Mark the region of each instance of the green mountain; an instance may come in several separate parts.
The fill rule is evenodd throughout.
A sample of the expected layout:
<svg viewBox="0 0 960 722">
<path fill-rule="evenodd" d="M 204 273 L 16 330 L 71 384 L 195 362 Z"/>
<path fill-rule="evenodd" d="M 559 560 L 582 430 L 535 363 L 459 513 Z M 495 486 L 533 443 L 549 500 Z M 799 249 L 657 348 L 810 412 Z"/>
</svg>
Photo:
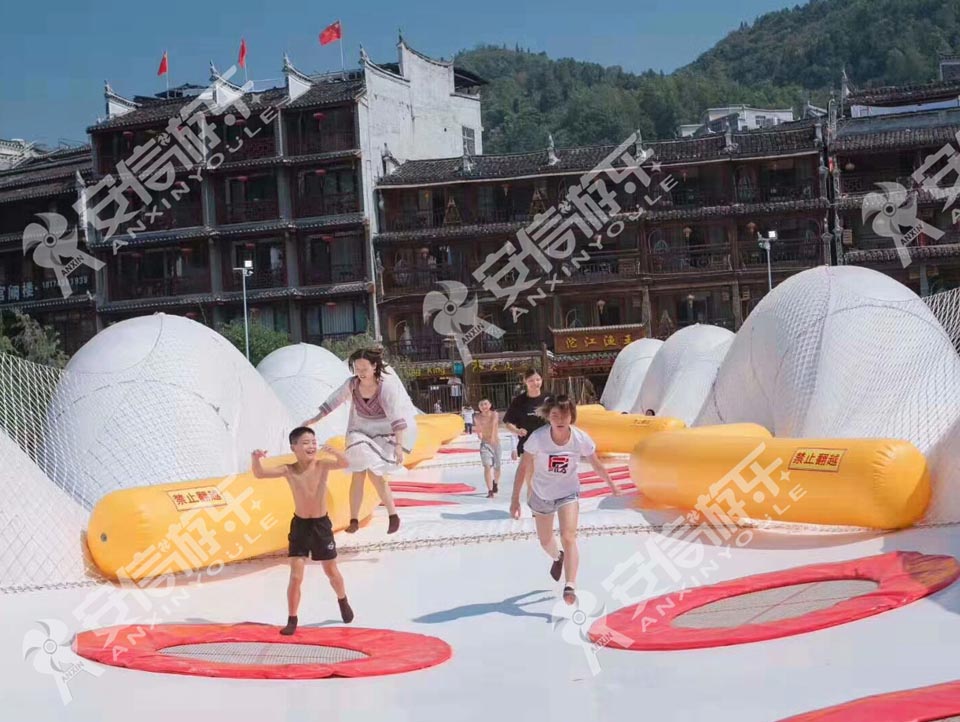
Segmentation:
<svg viewBox="0 0 960 722">
<path fill-rule="evenodd" d="M 806 100 L 825 106 L 831 89 L 837 89 L 844 66 L 854 87 L 883 84 L 929 81 L 937 76 L 938 53 L 960 48 L 960 0 L 812 0 L 808 4 L 763 15 L 752 24 L 745 23 L 687 66 L 667 75 L 652 71 L 639 74 L 570 59 L 552 60 L 544 54 L 487 45 L 459 53 L 456 62 L 491 82 L 484 90 L 484 149 L 492 154 L 545 148 L 547 132 L 551 132 L 558 146 L 616 143 L 638 128 L 645 139 L 672 138 L 679 123 L 696 122 L 705 107 L 743 103 L 763 107 L 801 107 Z"/>
</svg>

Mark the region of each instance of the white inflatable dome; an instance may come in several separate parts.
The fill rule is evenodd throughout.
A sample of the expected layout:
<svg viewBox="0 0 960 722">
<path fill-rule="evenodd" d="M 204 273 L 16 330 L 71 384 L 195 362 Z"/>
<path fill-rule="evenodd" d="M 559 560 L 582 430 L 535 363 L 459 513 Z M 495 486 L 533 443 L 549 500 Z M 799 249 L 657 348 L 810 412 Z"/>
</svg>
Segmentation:
<svg viewBox="0 0 960 722">
<path fill-rule="evenodd" d="M 606 409 L 617 412 L 644 413 L 635 409 L 640 390 L 650 364 L 664 342 L 657 339 L 640 339 L 631 343 L 622 349 L 615 360 L 601 396 L 600 402 Z"/>
<path fill-rule="evenodd" d="M 69 439 L 66 462 L 57 465 L 56 480 L 88 505 L 94 504 L 107 492 L 122 488 L 219 476 L 249 469 L 251 451 L 260 448 L 276 454 L 289 451 L 287 435 L 294 424 L 289 414 L 257 372 L 227 339 L 205 326 L 181 317 L 159 314 L 127 320 L 107 328 L 85 344 L 67 365 L 48 410 L 48 426 L 54 438 Z"/>
<path fill-rule="evenodd" d="M 690 426 L 697 417 L 709 393 L 719 367 L 735 336 L 731 331 L 717 326 L 696 324 L 681 329 L 670 336 L 653 358 L 634 406 L 640 414 L 652 408 L 658 416 L 678 418 Z"/>
<path fill-rule="evenodd" d="M 4 501 L 0 506 L 0 590 L 18 590 L 55 583 L 78 583 L 96 576 L 85 560 L 83 538 L 87 515 L 86 511 L 53 482 L 7 435 L 0 431 L 0 492 Z"/>
<path fill-rule="evenodd" d="M 258 371 L 288 410 L 297 424 L 314 416 L 323 402 L 352 375 L 347 363 L 328 350 L 315 345 L 301 343 L 278 349 L 265 357 L 257 367 Z M 349 404 L 344 404 L 313 427 L 320 441 L 345 434 L 349 413 Z M 408 446 L 415 441 L 417 432 L 414 417 L 420 413 L 413 405 L 409 395 L 399 379 L 387 366 L 388 372 L 384 377 L 385 383 L 395 383 L 401 385 L 409 431 L 405 433 L 404 444 Z"/>
<path fill-rule="evenodd" d="M 351 374 L 347 364 L 327 349 L 311 344 L 301 343 L 277 349 L 262 360 L 257 370 L 287 409 L 297 424 L 315 415 L 319 407 Z M 346 404 L 314 426 L 319 441 L 323 442 L 332 437 L 345 435 L 349 408 Z"/>
<path fill-rule="evenodd" d="M 934 496 L 929 513 L 936 518 L 960 519 L 960 495 L 951 489 L 960 484 L 957 461 L 960 430 L 960 360 L 950 340 L 928 306 L 909 289 L 886 275 L 864 268 L 847 266 L 814 268 L 789 278 L 764 299 L 747 319 L 726 356 L 698 424 L 749 421 L 762 424 L 780 437 L 889 437 L 909 440 L 929 457 L 934 478 Z"/>
</svg>

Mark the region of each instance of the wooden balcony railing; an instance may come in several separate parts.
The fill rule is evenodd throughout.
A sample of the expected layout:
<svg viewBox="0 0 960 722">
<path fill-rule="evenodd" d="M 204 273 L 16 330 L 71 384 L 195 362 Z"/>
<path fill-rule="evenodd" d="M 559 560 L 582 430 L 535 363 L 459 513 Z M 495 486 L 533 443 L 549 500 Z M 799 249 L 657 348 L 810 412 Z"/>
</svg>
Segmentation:
<svg viewBox="0 0 960 722">
<path fill-rule="evenodd" d="M 454 340 L 431 332 L 427 332 L 404 339 L 386 342 L 387 349 L 393 354 L 402 356 L 412 361 L 459 360 L 459 355 Z M 516 332 L 507 332 L 501 338 L 497 339 L 488 334 L 482 333 L 469 343 L 469 349 L 475 355 L 533 351 L 540 351 L 542 340 L 534 334 L 527 334 Z"/>
<path fill-rule="evenodd" d="M 292 156 L 301 155 L 309 155 L 340 151 L 355 150 L 358 146 L 355 135 L 352 131 L 332 132 L 321 132 L 312 133 L 304 138 L 300 139 L 293 137 L 288 137 L 288 154 Z"/>
<path fill-rule="evenodd" d="M 822 255 L 822 242 L 819 238 L 813 239 L 792 239 L 786 238 L 771 242 L 770 262 L 772 266 L 812 267 L 820 264 Z M 767 263 L 767 252 L 755 241 L 741 241 L 738 249 L 740 265 L 743 269 L 765 268 Z"/>
<path fill-rule="evenodd" d="M 361 260 L 350 263 L 316 265 L 305 267 L 302 273 L 304 285 L 321 285 L 365 280 L 367 270 Z"/>
<path fill-rule="evenodd" d="M 274 219 L 279 218 L 278 202 L 274 199 L 243 202 L 227 203 L 218 204 L 218 221 L 222 224 L 238 223 Z"/>
<path fill-rule="evenodd" d="M 245 133 L 241 134 L 242 143 L 241 147 L 231 153 L 226 150 L 222 150 L 226 155 L 225 162 L 229 162 L 273 157 L 277 155 L 276 139 L 272 132 L 268 133 L 265 129 L 253 137 L 247 137 Z M 236 141 L 225 144 L 230 147 L 236 147 Z"/>
<path fill-rule="evenodd" d="M 731 253 L 732 249 L 731 244 L 719 244 L 715 245 L 693 246 L 684 249 L 670 249 L 663 251 L 653 251 L 650 256 L 650 273 L 655 274 L 664 274 L 699 273 L 719 271 L 732 271 Z"/>
<path fill-rule="evenodd" d="M 123 300 L 141 298 L 154 298 L 175 296 L 196 293 L 211 292 L 211 282 L 209 273 L 203 273 L 189 276 L 143 279 L 120 277 L 114 277 L 110 282 L 109 293 L 111 300 Z"/>
<path fill-rule="evenodd" d="M 756 187 L 746 187 L 742 186 L 737 189 L 737 200 L 742 203 L 773 202 L 778 202 L 804 200 L 811 200 L 819 197 L 819 182 L 813 179 L 797 183 L 760 185 Z"/>
<path fill-rule="evenodd" d="M 406 231 L 467 225 L 502 223 L 526 223 L 532 221 L 533 217 L 528 211 L 515 211 L 500 209 L 479 209 L 467 207 L 458 208 L 456 213 L 446 210 L 416 211 L 392 214 L 387 217 L 387 231 Z"/>
<path fill-rule="evenodd" d="M 355 213 L 359 212 L 359 197 L 354 194 L 317 194 L 315 195 L 298 197 L 296 204 L 296 214 L 297 218 Z"/>
<path fill-rule="evenodd" d="M 170 208 L 164 208 L 161 203 L 155 210 L 160 214 L 141 214 L 141 218 L 147 230 L 169 230 L 179 228 L 185 228 L 203 225 L 203 217 L 202 206 L 199 202 L 193 203 L 186 203 L 173 201 Z"/>
<path fill-rule="evenodd" d="M 438 281 L 443 280 L 457 281 L 471 286 L 475 282 L 469 271 L 464 267 L 445 264 L 438 264 L 430 267 L 408 266 L 394 266 L 383 269 L 383 287 L 385 292 L 392 293 L 418 292 L 434 289 Z"/>
<path fill-rule="evenodd" d="M 247 290 L 256 289 L 279 288 L 287 285 L 285 265 L 275 269 L 256 270 L 246 277 L 246 286 Z M 229 291 L 241 291 L 244 286 L 239 272 L 235 272 L 231 269 L 225 273 L 224 288 Z"/>
</svg>

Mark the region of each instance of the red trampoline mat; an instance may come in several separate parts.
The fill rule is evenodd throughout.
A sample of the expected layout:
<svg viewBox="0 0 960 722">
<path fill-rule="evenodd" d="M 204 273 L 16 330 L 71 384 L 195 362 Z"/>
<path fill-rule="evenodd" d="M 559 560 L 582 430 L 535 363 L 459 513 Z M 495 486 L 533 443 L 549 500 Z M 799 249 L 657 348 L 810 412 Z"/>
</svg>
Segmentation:
<svg viewBox="0 0 960 722">
<path fill-rule="evenodd" d="M 676 592 L 623 608 L 596 621 L 588 632 L 591 640 L 613 648 L 635 650 L 673 650 L 705 648 L 763 641 L 814 631 L 872 616 L 913 602 L 952 584 L 960 575 L 960 564 L 951 556 L 927 555 L 916 552 L 892 552 L 887 554 L 836 563 L 817 564 L 747 577 L 730 581 Z M 879 585 L 874 591 L 847 599 L 828 608 L 773 622 L 714 628 L 682 628 L 673 626 L 674 620 L 689 611 L 730 597 L 782 587 L 819 582 L 857 579 L 874 581 Z"/>
<path fill-rule="evenodd" d="M 476 491 L 475 487 L 461 483 L 435 483 L 413 482 L 389 482 L 389 486 L 392 491 L 404 493 L 458 494 L 467 493 L 472 493 Z"/>
<path fill-rule="evenodd" d="M 151 628 L 140 625 L 121 626 L 80 632 L 73 643 L 74 652 L 80 656 L 106 665 L 146 671 L 197 676 L 260 679 L 314 679 L 332 677 L 362 677 L 395 674 L 419 670 L 443 663 L 452 657 L 451 647 L 438 638 L 418 634 L 378 629 L 346 627 L 300 627 L 294 636 L 280 636 L 278 627 L 251 623 L 233 625 L 185 624 L 158 625 Z M 367 654 L 366 658 L 332 664 L 235 664 L 200 660 L 164 654 L 162 650 L 173 646 L 225 642 L 290 643 L 344 648 Z"/>
<path fill-rule="evenodd" d="M 791 717 L 780 722 L 932 722 L 960 714 L 960 682 L 955 682 L 879 695 L 863 698 L 839 705 Z"/>
</svg>

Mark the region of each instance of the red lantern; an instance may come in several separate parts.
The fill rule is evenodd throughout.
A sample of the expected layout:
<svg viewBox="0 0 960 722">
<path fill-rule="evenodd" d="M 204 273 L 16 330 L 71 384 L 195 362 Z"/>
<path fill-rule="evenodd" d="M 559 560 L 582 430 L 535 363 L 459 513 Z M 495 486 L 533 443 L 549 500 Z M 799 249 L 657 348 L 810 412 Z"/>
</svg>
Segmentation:
<svg viewBox="0 0 960 722">
<path fill-rule="evenodd" d="M 245 183 L 249 180 L 248 176 L 236 176 L 235 180 L 241 183 Z"/>
<path fill-rule="evenodd" d="M 193 248 L 189 247 L 185 247 L 180 249 L 181 254 L 185 255 L 189 255 L 193 253 Z"/>
<path fill-rule="evenodd" d="M 325 113 L 321 112 L 316 112 L 313 114 L 313 118 L 318 121 L 322 121 L 325 117 Z"/>
<path fill-rule="evenodd" d="M 123 137 L 127 139 L 131 139 L 134 138 L 135 134 L 133 131 L 123 131 Z"/>
<path fill-rule="evenodd" d="M 243 118 L 239 118 L 235 120 L 234 124 L 238 126 L 243 126 L 246 124 L 246 120 Z"/>
<path fill-rule="evenodd" d="M 334 236 L 330 235 L 323 235 L 320 239 L 327 243 L 331 243 L 335 240 Z"/>
<path fill-rule="evenodd" d="M 329 301 L 325 303 L 325 306 L 331 308 L 335 308 L 338 304 L 335 302 Z"/>
<path fill-rule="evenodd" d="M 325 169 L 322 168 L 314 170 L 314 174 L 318 176 L 322 176 L 326 175 L 327 171 Z"/>
<path fill-rule="evenodd" d="M 255 250 L 256 248 L 256 244 L 254 243 L 247 243 L 243 246 L 248 250 Z"/>
</svg>

